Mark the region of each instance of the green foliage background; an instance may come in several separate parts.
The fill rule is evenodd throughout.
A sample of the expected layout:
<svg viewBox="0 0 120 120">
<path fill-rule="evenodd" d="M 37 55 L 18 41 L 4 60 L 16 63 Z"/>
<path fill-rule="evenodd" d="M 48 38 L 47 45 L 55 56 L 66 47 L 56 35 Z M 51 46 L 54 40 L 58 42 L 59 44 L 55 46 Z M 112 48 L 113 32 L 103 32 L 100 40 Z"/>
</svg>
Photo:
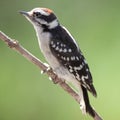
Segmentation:
<svg viewBox="0 0 120 120">
<path fill-rule="evenodd" d="M 119 120 L 120 118 L 120 56 L 120 0 L 76 0 L 72 1 L 64 0 L 65 1 L 56 0 L 0 0 L 0 29 L 8 35 L 15 39 L 19 40 L 22 45 L 42 60 L 45 61 L 39 49 L 36 37 L 35 32 L 31 24 L 22 16 L 17 11 L 24 10 L 28 11 L 33 8 L 38 7 L 47 7 L 53 9 L 57 15 L 59 19 L 64 26 L 68 28 L 71 33 L 75 38 L 79 44 L 88 62 L 92 72 L 94 80 L 94 84 L 97 90 L 98 94 L 98 98 L 96 99 L 90 95 L 90 99 L 91 103 L 94 107 L 101 115 L 105 120 Z M 78 104 L 65 92 L 58 86 L 53 84 L 48 79 L 47 75 L 41 75 L 39 69 L 35 66 L 29 62 L 20 55 L 6 46 L 1 40 L 0 43 L 0 120 L 66 120 L 92 120 L 91 117 L 82 115 Z"/>
</svg>

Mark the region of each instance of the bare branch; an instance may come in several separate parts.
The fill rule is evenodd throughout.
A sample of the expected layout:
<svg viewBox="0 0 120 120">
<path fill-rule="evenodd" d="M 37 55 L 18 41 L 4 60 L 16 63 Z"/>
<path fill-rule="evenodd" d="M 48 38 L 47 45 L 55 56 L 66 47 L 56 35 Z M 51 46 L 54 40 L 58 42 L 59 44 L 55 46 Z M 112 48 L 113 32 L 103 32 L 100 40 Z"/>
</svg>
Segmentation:
<svg viewBox="0 0 120 120">
<path fill-rule="evenodd" d="M 19 44 L 18 41 L 14 40 L 10 38 L 2 32 L 0 30 L 0 39 L 4 42 L 11 48 L 19 53 L 23 56 L 28 60 L 33 63 L 37 66 L 42 70 L 44 71 L 47 70 L 48 67 L 41 61 L 33 55 Z M 53 79 L 51 80 L 55 83 L 57 83 L 69 94 L 77 101 L 78 104 L 80 100 L 80 99 L 78 94 L 72 89 L 71 88 L 71 87 L 62 80 L 59 78 L 57 76 L 52 70 L 51 68 L 50 70 L 46 71 L 47 75 Z M 96 116 L 92 119 L 97 120 L 102 120 L 102 119 L 94 109 L 95 115 Z"/>
</svg>

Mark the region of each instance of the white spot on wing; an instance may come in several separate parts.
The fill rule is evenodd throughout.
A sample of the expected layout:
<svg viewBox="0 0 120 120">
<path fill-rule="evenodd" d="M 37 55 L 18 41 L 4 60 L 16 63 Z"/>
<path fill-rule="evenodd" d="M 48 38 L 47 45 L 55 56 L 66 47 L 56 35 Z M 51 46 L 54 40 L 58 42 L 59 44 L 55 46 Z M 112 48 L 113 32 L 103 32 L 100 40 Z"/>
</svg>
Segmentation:
<svg viewBox="0 0 120 120">
<path fill-rule="evenodd" d="M 67 60 L 65 59 L 67 58 L 63 57 L 64 60 Z"/>
<path fill-rule="evenodd" d="M 84 76 L 82 76 L 81 79 L 83 81 L 85 81 L 85 79 L 88 79 L 88 75 Z"/>
<path fill-rule="evenodd" d="M 62 59 L 65 59 L 63 58 L 65 57 L 61 56 Z"/>
<path fill-rule="evenodd" d="M 63 48 L 59 49 L 59 53 L 60 52 L 64 51 L 61 49 Z"/>
<path fill-rule="evenodd" d="M 77 80 L 80 80 L 79 74 L 77 73 L 76 72 L 76 76 L 75 76 Z"/>
<path fill-rule="evenodd" d="M 57 45 L 59 45 L 59 42 L 57 42 Z"/>
<path fill-rule="evenodd" d="M 55 48 L 56 46 L 57 45 L 53 44 L 52 47 Z"/>
<path fill-rule="evenodd" d="M 68 49 L 68 52 L 72 52 L 72 50 L 70 49 Z"/>
<path fill-rule="evenodd" d="M 66 47 L 65 43 L 64 45 L 63 43 L 63 47 Z"/>
<path fill-rule="evenodd" d="M 62 42 L 61 44 L 60 44 L 62 48 L 63 46 Z"/>
<path fill-rule="evenodd" d="M 74 67 L 70 66 L 68 67 L 71 69 Z"/>
<path fill-rule="evenodd" d="M 65 54 L 67 51 L 66 47 L 63 51 Z"/>
<path fill-rule="evenodd" d="M 73 69 L 69 69 L 70 72 L 73 72 Z"/>
<path fill-rule="evenodd" d="M 71 60 L 75 60 L 75 56 L 73 56 L 72 55 Z"/>
<path fill-rule="evenodd" d="M 59 50 L 59 49 L 58 45 L 55 49 L 55 50 Z"/>
<path fill-rule="evenodd" d="M 86 65 L 84 64 L 86 63 L 82 62 L 82 66 Z"/>
<path fill-rule="evenodd" d="M 67 57 L 67 61 L 69 61 L 69 57 Z"/>
<path fill-rule="evenodd" d="M 77 67 L 74 67 L 74 70 L 80 70 L 84 67 L 81 65 Z"/>
<path fill-rule="evenodd" d="M 80 57 L 76 56 L 76 60 L 79 60 L 79 58 Z"/>
</svg>

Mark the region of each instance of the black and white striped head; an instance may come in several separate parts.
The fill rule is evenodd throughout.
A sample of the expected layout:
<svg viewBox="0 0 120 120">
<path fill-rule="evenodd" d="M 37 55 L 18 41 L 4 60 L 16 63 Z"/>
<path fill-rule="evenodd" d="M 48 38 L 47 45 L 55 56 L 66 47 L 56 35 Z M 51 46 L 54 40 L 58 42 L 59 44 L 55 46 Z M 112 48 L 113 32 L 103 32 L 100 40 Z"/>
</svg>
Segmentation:
<svg viewBox="0 0 120 120">
<path fill-rule="evenodd" d="M 44 27 L 50 29 L 52 29 L 58 26 L 59 24 L 59 23 L 56 16 L 55 15 L 52 10 L 51 10 L 47 8 L 34 8 L 34 9 L 28 12 L 22 11 L 19 12 L 24 15 L 35 27 L 40 26 L 40 27 Z"/>
</svg>

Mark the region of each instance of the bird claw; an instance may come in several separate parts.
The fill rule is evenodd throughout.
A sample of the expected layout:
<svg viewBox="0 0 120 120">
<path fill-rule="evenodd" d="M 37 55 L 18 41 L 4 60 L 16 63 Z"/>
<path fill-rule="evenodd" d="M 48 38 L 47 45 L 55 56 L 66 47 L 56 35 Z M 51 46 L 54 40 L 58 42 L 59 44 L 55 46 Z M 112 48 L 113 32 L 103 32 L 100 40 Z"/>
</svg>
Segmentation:
<svg viewBox="0 0 120 120">
<path fill-rule="evenodd" d="M 47 69 L 41 70 L 41 74 L 43 74 L 49 71 L 50 70 L 52 69 L 49 67 Z"/>
<path fill-rule="evenodd" d="M 54 84 L 58 84 L 59 82 L 60 81 L 56 78 L 58 77 L 56 76 L 53 81 Z"/>
<path fill-rule="evenodd" d="M 65 83 L 66 81 L 64 79 L 60 79 L 62 80 L 60 81 L 58 76 L 56 75 L 53 80 L 53 83 L 56 84 L 63 82 Z"/>
<path fill-rule="evenodd" d="M 48 69 L 41 70 L 41 74 L 43 74 L 47 72 L 52 69 L 47 63 L 44 63 L 44 64 L 47 68 Z"/>
<path fill-rule="evenodd" d="M 57 76 L 56 76 L 53 78 L 49 77 L 49 80 L 53 82 L 54 84 L 58 84 L 59 82 L 59 80 L 57 80 Z"/>
<path fill-rule="evenodd" d="M 47 67 L 48 67 L 50 66 L 46 63 L 43 64 Z"/>
<path fill-rule="evenodd" d="M 49 80 L 52 81 L 52 78 L 50 77 L 49 76 Z"/>
<path fill-rule="evenodd" d="M 47 67 L 47 69 L 41 70 L 41 74 L 43 74 L 53 69 L 46 63 L 43 64 Z M 49 79 L 51 82 L 52 80 L 54 84 L 58 84 L 59 82 L 59 80 L 58 80 L 56 75 L 55 74 L 54 78 L 49 77 Z"/>
</svg>

